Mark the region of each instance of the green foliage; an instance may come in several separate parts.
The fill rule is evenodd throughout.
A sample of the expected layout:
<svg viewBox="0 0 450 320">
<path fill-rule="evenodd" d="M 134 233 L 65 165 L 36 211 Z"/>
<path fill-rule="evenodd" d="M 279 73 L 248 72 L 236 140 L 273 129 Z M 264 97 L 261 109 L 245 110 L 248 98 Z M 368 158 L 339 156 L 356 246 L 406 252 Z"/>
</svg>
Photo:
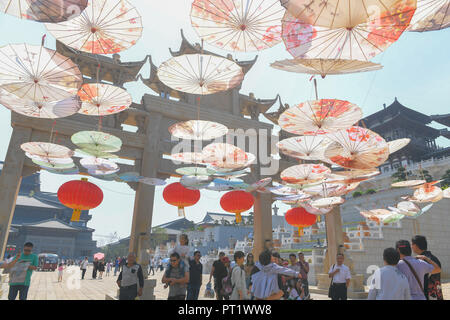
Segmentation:
<svg viewBox="0 0 450 320">
<path fill-rule="evenodd" d="M 423 177 L 426 181 L 427 182 L 431 182 L 433 181 L 433 177 L 428 173 L 430 172 L 426 170 L 422 170 L 421 175 L 422 173 Z"/>
<path fill-rule="evenodd" d="M 450 186 L 450 169 L 445 172 L 445 173 L 441 178 L 441 180 L 443 180 L 441 183 L 441 185 L 443 188 L 444 189 Z"/>
<path fill-rule="evenodd" d="M 115 244 L 113 245 L 109 244 L 104 247 L 102 251 L 105 255 L 105 261 L 113 261 L 116 257 L 120 257 L 125 256 L 128 254 L 129 248 L 128 244 L 124 243 L 120 244 Z"/>
<path fill-rule="evenodd" d="M 365 194 L 370 194 L 368 195 L 376 193 L 377 191 L 374 189 L 369 189 L 365 191 Z"/>
<path fill-rule="evenodd" d="M 359 191 L 355 191 L 354 193 L 353 191 L 353 198 L 359 197 L 363 195 L 363 193 Z"/>
<path fill-rule="evenodd" d="M 407 179 L 407 172 L 405 168 L 403 167 L 399 167 L 397 170 L 391 177 L 391 178 L 395 179 L 393 180 L 394 184 L 396 182 L 406 181 Z"/>
</svg>

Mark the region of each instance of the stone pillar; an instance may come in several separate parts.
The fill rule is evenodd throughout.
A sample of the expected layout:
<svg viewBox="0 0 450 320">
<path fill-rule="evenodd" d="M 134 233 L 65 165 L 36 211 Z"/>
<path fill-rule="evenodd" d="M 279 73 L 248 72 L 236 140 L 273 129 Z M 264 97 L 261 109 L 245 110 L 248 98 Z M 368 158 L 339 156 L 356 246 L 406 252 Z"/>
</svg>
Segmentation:
<svg viewBox="0 0 450 320">
<path fill-rule="evenodd" d="M 20 149 L 21 144 L 30 141 L 31 137 L 32 129 L 15 126 L 13 130 L 3 168 L 1 173 L 0 180 L 0 245 L 1 257 L 3 257 L 6 247 L 9 231 L 15 208 L 17 196 L 21 185 L 23 167 L 25 158 L 25 153 Z"/>
<path fill-rule="evenodd" d="M 139 183 L 136 193 L 130 240 L 129 251 L 137 253 L 137 261 L 143 268 L 145 279 L 147 277 L 149 258 L 148 250 L 150 249 L 150 236 L 153 210 L 155 187 L 145 184 Z M 147 143 L 144 149 L 142 159 L 140 172 L 142 176 L 149 177 L 156 177 L 157 171 L 160 161 L 159 144 L 160 146 L 160 126 L 162 114 L 151 114 L 148 118 L 146 125 Z M 146 285 L 150 284 L 146 280 Z M 147 299 L 143 295 L 142 299 Z"/>
<path fill-rule="evenodd" d="M 272 210 L 271 206 L 272 202 L 270 194 L 264 194 L 257 192 L 255 196 L 254 213 L 253 217 L 254 221 L 254 231 L 253 238 L 254 236 L 253 252 L 255 259 L 258 260 L 259 255 L 265 248 L 266 242 L 272 244 Z"/>
</svg>

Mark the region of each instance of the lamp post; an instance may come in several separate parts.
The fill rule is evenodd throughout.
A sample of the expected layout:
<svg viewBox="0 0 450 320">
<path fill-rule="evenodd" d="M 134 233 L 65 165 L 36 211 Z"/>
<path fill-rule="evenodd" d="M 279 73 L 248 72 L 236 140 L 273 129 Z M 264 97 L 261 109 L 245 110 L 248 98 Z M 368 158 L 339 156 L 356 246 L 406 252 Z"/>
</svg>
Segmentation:
<svg viewBox="0 0 450 320">
<path fill-rule="evenodd" d="M 276 203 L 273 208 L 272 207 L 275 216 L 277 216 L 278 211 L 279 209 L 276 205 Z"/>
</svg>

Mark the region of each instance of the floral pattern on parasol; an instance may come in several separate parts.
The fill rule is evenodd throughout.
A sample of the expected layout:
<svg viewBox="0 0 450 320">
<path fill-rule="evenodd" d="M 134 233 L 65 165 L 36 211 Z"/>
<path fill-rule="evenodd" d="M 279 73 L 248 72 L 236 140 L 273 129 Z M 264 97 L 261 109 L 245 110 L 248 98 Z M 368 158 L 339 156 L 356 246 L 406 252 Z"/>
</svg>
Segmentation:
<svg viewBox="0 0 450 320">
<path fill-rule="evenodd" d="M 432 185 L 426 184 L 423 185 L 416 190 L 415 191 L 413 195 L 415 203 L 416 202 L 422 203 L 429 202 L 435 202 L 440 201 L 443 197 L 443 192 L 441 188 Z"/>
<path fill-rule="evenodd" d="M 257 192 L 262 192 L 264 193 L 268 191 L 266 187 L 272 182 L 272 178 L 268 177 L 260 180 L 252 184 L 248 187 L 246 191 L 248 192 L 259 191 Z"/>
<path fill-rule="evenodd" d="M 24 99 L 20 98 L 14 94 L 10 93 L 5 90 L 0 89 L 0 104 L 3 104 L 7 108 L 15 112 L 29 117 L 53 119 L 65 117 L 75 114 L 80 110 L 80 102 L 77 96 L 70 97 L 60 101 L 56 101 L 48 102 L 44 100 L 38 100 Z"/>
<path fill-rule="evenodd" d="M 330 207 L 319 208 L 312 205 L 312 201 L 306 201 L 304 202 L 299 202 L 298 204 L 310 213 L 316 215 L 323 215 L 329 213 L 333 208 L 332 206 Z"/>
<path fill-rule="evenodd" d="M 344 203 L 345 201 L 346 200 L 340 197 L 328 197 L 326 198 L 322 198 L 312 201 L 311 204 L 313 207 L 320 208 L 324 208 L 333 207 Z"/>
<path fill-rule="evenodd" d="M 409 216 L 416 216 L 421 210 L 417 205 L 412 202 L 408 201 L 400 201 L 396 206 L 397 209 L 400 210 L 400 213 Z"/>
<path fill-rule="evenodd" d="M 0 0 L 0 11 L 14 16 L 21 19 L 25 19 L 40 22 L 45 22 L 56 23 L 66 21 L 74 18 L 80 15 L 85 9 L 88 3 L 88 0 Z"/>
<path fill-rule="evenodd" d="M 122 146 L 122 142 L 120 138 L 117 137 L 110 134 L 99 131 L 81 131 L 71 136 L 71 142 L 85 151 L 93 153 L 98 152 L 116 152 L 120 150 Z"/>
<path fill-rule="evenodd" d="M 141 18 L 137 10 L 127 0 L 94 0 L 89 2 L 87 8 L 77 17 L 68 21 L 54 24 L 45 24 L 47 29 L 57 40 L 74 49 L 95 54 L 114 54 L 132 47 L 141 37 L 143 28 Z"/>
<path fill-rule="evenodd" d="M 320 164 L 301 164 L 299 165 L 291 166 L 283 171 L 280 176 L 282 180 L 288 183 L 297 184 L 308 184 L 318 182 L 324 179 L 326 174 L 330 173 L 332 171 L 325 166 Z"/>
<path fill-rule="evenodd" d="M 41 160 L 32 159 L 32 162 L 44 169 L 70 169 L 75 167 L 73 160 L 69 158 L 72 161 L 68 163 L 61 163 L 50 158 L 48 158 L 43 161 Z"/>
<path fill-rule="evenodd" d="M 378 223 L 384 223 L 384 220 L 388 219 L 394 214 L 393 212 L 386 209 L 374 209 L 372 210 L 361 210 L 360 213 L 362 216 L 368 220 L 377 222 Z"/>
<path fill-rule="evenodd" d="M 324 183 L 321 185 L 313 186 L 303 189 L 303 192 L 314 196 L 327 197 L 337 197 L 342 196 L 354 190 L 359 186 L 360 182 L 355 182 L 347 184 L 333 183 Z"/>
<path fill-rule="evenodd" d="M 180 56 L 174 57 L 163 63 L 158 69 L 157 75 L 162 82 L 174 90 L 193 94 L 204 95 L 212 94 L 231 89 L 239 85 L 244 80 L 244 74 L 241 67 L 233 61 L 228 59 L 213 55 L 197 54 L 186 54 Z"/>
<path fill-rule="evenodd" d="M 370 179 L 382 173 L 378 170 L 349 170 L 347 171 L 334 171 L 326 176 L 327 182 L 331 182 L 339 184 L 350 184 L 365 181 Z"/>
<path fill-rule="evenodd" d="M 327 134 L 331 132 L 350 127 L 362 118 L 362 112 L 359 107 L 347 101 L 332 99 L 322 99 L 305 102 L 290 108 L 281 114 L 279 118 L 278 123 L 282 129 L 288 132 L 299 135 L 308 135 Z"/>
<path fill-rule="evenodd" d="M 181 177 L 180 182 L 184 187 L 192 189 L 199 189 L 203 188 L 207 186 L 211 183 L 212 179 L 211 177 L 207 176 L 194 176 L 186 175 Z"/>
<path fill-rule="evenodd" d="M 198 152 L 181 152 L 183 153 L 179 153 L 171 154 L 170 156 L 171 160 L 177 162 L 192 164 L 205 164 L 203 161 L 203 157 L 202 153 Z"/>
<path fill-rule="evenodd" d="M 404 139 L 399 139 L 387 142 L 388 143 L 389 151 L 390 154 L 394 153 L 408 145 L 411 140 L 412 139 L 406 138 L 402 138 Z"/>
<path fill-rule="evenodd" d="M 417 8 L 408 28 L 407 31 L 422 32 L 427 31 L 431 31 L 444 29 L 450 27 L 450 0 L 417 0 Z"/>
<path fill-rule="evenodd" d="M 397 188 L 404 187 L 415 187 L 421 185 L 422 185 L 427 182 L 424 180 L 405 180 L 407 181 L 403 181 L 392 183 L 391 186 L 394 187 L 399 187 Z"/>
<path fill-rule="evenodd" d="M 225 143 L 213 143 L 208 145 L 202 150 L 203 160 L 205 162 L 216 168 L 235 169 L 240 168 L 245 166 L 249 160 L 246 152 L 243 150 L 233 145 Z"/>
<path fill-rule="evenodd" d="M 57 164 L 73 164 L 73 162 L 72 158 L 68 157 L 69 158 L 58 158 L 44 157 L 39 155 L 33 154 L 26 152 L 25 155 L 29 158 L 33 160 L 35 160 L 43 162 L 47 162 Z"/>
<path fill-rule="evenodd" d="M 279 0 L 223 0 L 219 1 L 213 0 L 193 0 L 191 12 L 191 22 L 194 29 L 201 39 L 214 46 L 225 50 L 246 52 L 263 50 L 271 47 L 281 42 L 281 20 L 284 14 L 284 9 L 280 4 Z"/>
<path fill-rule="evenodd" d="M 389 149 L 385 140 L 373 131 L 360 127 L 354 126 L 347 129 L 338 131 L 327 135 L 328 138 L 334 141 L 334 143 L 330 144 L 325 152 L 325 157 L 341 167 L 352 169 L 369 170 L 377 167 L 384 163 L 389 158 Z"/>
<path fill-rule="evenodd" d="M 99 158 L 112 159 L 117 159 L 118 157 L 117 155 L 106 152 L 100 150 L 92 149 L 75 149 L 75 152 L 80 153 L 85 157 L 87 156 L 91 156 Z"/>
<path fill-rule="evenodd" d="M 341 59 L 305 59 L 297 58 L 293 59 L 289 59 L 273 62 L 270 67 L 289 72 L 302 73 L 320 75 L 324 78 L 328 75 L 336 75 L 354 73 L 374 71 L 382 69 L 382 65 L 368 61 L 351 60 Z"/>
<path fill-rule="evenodd" d="M 50 102 L 63 100 L 72 97 L 76 95 L 82 83 L 83 79 L 79 69 L 70 59 L 58 53 L 54 50 L 48 49 L 44 47 L 25 44 L 17 44 L 13 45 L 7 45 L 0 48 L 0 89 L 3 89 L 17 96 L 22 99 L 37 101 L 45 101 Z"/>
<path fill-rule="evenodd" d="M 218 138 L 228 133 L 228 128 L 220 123 L 208 121 L 198 120 L 191 120 L 183 122 L 177 123 L 169 127 L 169 131 L 171 135 L 177 138 L 183 139 L 196 140 L 209 140 L 213 139 Z"/>
<path fill-rule="evenodd" d="M 293 157 L 297 159 L 308 160 L 320 160 L 324 159 L 324 152 L 328 146 L 332 142 L 325 137 L 321 136 L 300 136 L 298 137 L 294 137 L 283 140 L 277 143 L 277 146 L 282 153 L 288 156 Z"/>
<path fill-rule="evenodd" d="M 44 142 L 28 142 L 21 145 L 21 149 L 29 154 L 39 156 L 45 158 L 69 158 L 73 156 L 74 152 L 68 148 L 64 146 L 56 144 Z"/>
<path fill-rule="evenodd" d="M 78 94 L 82 103 L 82 107 L 78 112 L 85 115 L 101 116 L 105 116 L 121 112 L 127 109 L 132 103 L 132 99 L 130 94 L 122 88 L 110 85 L 98 83 L 91 84 L 84 84 L 79 91 Z"/>
<path fill-rule="evenodd" d="M 216 173 L 215 172 L 215 171 L 211 169 L 202 167 L 182 167 L 184 168 L 180 168 L 176 169 L 176 173 L 181 174 L 179 175 L 199 176 L 210 176 Z"/>
<path fill-rule="evenodd" d="M 119 171 L 120 170 L 119 166 L 115 163 L 109 160 L 105 159 L 92 157 L 87 157 L 89 158 L 83 158 L 80 160 L 80 164 L 85 168 L 87 169 L 89 174 L 94 175 L 100 175 L 98 176 L 105 175 L 115 173 Z"/>
<path fill-rule="evenodd" d="M 330 28 L 321 26 L 313 25 L 306 20 L 296 18 L 287 11 L 283 18 L 282 31 L 282 37 L 287 50 L 294 58 L 331 59 L 343 59 L 368 61 L 385 50 L 399 38 L 408 26 L 415 11 L 416 7 L 416 0 L 406 0 L 402 1 L 396 0 L 392 7 L 379 11 L 373 11 L 371 15 L 352 20 L 347 17 L 347 21 L 343 26 Z"/>
</svg>

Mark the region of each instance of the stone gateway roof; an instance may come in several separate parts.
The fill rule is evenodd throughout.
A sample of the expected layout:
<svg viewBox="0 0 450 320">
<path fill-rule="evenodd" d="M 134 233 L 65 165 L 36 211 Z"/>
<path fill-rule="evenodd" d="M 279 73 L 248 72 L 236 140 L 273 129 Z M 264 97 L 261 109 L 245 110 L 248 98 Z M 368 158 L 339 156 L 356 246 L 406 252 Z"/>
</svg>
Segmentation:
<svg viewBox="0 0 450 320">
<path fill-rule="evenodd" d="M 62 220 L 54 219 L 48 219 L 50 220 L 40 221 L 41 222 L 23 224 L 20 226 L 24 227 L 39 228 L 56 229 L 68 231 L 80 231 L 80 229 L 72 226 L 61 221 Z"/>
</svg>

